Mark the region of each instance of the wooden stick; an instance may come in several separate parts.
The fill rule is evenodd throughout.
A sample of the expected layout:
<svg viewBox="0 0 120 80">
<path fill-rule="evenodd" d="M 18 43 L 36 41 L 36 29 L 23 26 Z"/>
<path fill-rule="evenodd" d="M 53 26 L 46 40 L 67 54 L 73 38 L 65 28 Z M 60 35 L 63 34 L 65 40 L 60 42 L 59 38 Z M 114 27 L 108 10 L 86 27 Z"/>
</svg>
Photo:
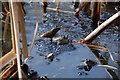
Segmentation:
<svg viewBox="0 0 120 80">
<path fill-rule="evenodd" d="M 31 46 L 30 47 L 30 51 L 29 49 L 28 56 L 32 50 L 33 46 L 34 46 L 34 42 L 36 38 L 39 25 L 38 27 L 38 9 L 35 1 L 34 4 L 36 12 L 36 26 L 35 30 L 34 35 Z M 25 64 L 27 59 L 28 59 L 27 57 L 24 61 Z"/>
<path fill-rule="evenodd" d="M 16 55 L 14 51 L 12 50 L 9 52 L 1 58 L 0 59 L 0 69 L 7 65 L 8 63 L 16 58 Z"/>
<path fill-rule="evenodd" d="M 109 19 L 104 22 L 91 33 L 82 41 L 82 43 L 85 42 L 91 42 L 104 31 L 108 26 L 116 20 L 120 18 L 120 11 L 118 12 L 111 17 Z"/>
<path fill-rule="evenodd" d="M 18 78 L 17 73 L 18 75 L 18 70 L 12 74 L 11 77 L 11 78 L 15 79 L 13 78 Z M 23 70 L 21 70 L 22 72 L 23 80 L 25 79 L 26 80 L 27 79 L 27 75 L 25 74 Z"/>
<path fill-rule="evenodd" d="M 7 14 L 6 17 L 4 29 L 3 36 L 3 40 L 6 40 L 6 36 L 8 28 L 9 18 L 9 14 Z"/>
<path fill-rule="evenodd" d="M 9 77 L 12 78 L 18 78 L 17 73 L 18 75 L 18 70 L 17 70 Z"/>
<path fill-rule="evenodd" d="M 5 68 L 6 69 L 2 71 L 0 75 L 0 78 L 4 79 L 8 78 L 17 70 L 17 66 L 15 65 L 9 65 L 7 69 Z"/>
<path fill-rule="evenodd" d="M 76 15 L 79 15 L 79 13 L 82 9 L 82 8 L 88 4 L 89 4 L 89 3 L 91 0 L 87 0 L 90 1 L 88 2 L 82 2 L 82 4 L 80 4 L 79 8 L 76 12 Z"/>
<path fill-rule="evenodd" d="M 44 14 L 46 12 L 47 6 L 47 2 L 46 2 L 43 0 L 42 1 L 42 7 Z"/>
<path fill-rule="evenodd" d="M 28 49 L 26 36 L 26 32 L 24 18 L 25 14 L 24 13 L 21 7 L 22 7 L 21 4 L 21 2 L 19 2 L 17 3 L 19 10 L 20 8 L 19 13 L 19 19 L 20 25 L 20 29 L 22 36 L 22 43 L 23 49 L 22 47 L 23 51 L 22 49 L 23 53 L 24 59 L 28 57 Z"/>
<path fill-rule="evenodd" d="M 36 16 L 36 28 L 34 33 L 34 37 L 32 41 L 32 43 L 30 47 L 29 53 L 29 55 L 33 47 L 35 39 L 36 39 L 38 28 L 38 9 L 35 1 L 34 6 L 35 4 Z"/>
<path fill-rule="evenodd" d="M 94 28 L 95 29 L 99 25 L 98 22 L 100 21 L 100 17 L 101 7 L 101 2 L 93 2 L 93 6 L 92 15 L 92 22 L 93 20 L 92 24 L 92 28 L 93 26 Z M 95 26 L 96 26 L 95 28 L 94 25 Z"/>
<path fill-rule="evenodd" d="M 56 11 L 59 11 L 60 3 L 59 1 L 58 4 L 56 8 Z"/>
<path fill-rule="evenodd" d="M 17 4 L 19 8 L 19 10 L 24 17 L 25 15 L 25 13 L 22 2 L 18 2 Z"/>
<path fill-rule="evenodd" d="M 91 14 L 91 9 L 90 8 L 91 2 L 87 2 L 89 3 L 85 6 L 84 11 L 87 16 L 90 16 Z"/>
<path fill-rule="evenodd" d="M 25 3 L 24 2 L 20 2 L 21 9 L 24 16 L 26 15 L 25 8 L 24 10 L 24 5 Z"/>
<path fill-rule="evenodd" d="M 11 0 L 10 2 L 11 6 L 12 14 L 13 20 L 13 24 L 15 37 L 15 41 L 16 45 L 15 44 L 16 49 L 17 61 L 18 73 L 20 80 L 22 77 L 21 69 L 20 62 L 20 48 L 19 35 L 19 27 L 18 14 L 18 7 L 16 3 Z"/>
<path fill-rule="evenodd" d="M 9 2 L 10 14 L 10 21 L 11 25 L 10 23 L 11 31 L 11 35 L 12 45 L 12 49 L 16 54 L 15 42 L 14 32 L 13 23 L 12 16 L 12 12 L 11 7 Z"/>
<path fill-rule="evenodd" d="M 79 13 L 83 8 L 85 6 L 90 2 L 82 2 L 82 4 L 80 4 L 79 9 L 76 11 L 76 15 L 79 15 Z"/>
<path fill-rule="evenodd" d="M 12 65 L 8 65 L 10 66 L 5 67 L 5 70 L 4 68 L 0 74 L 0 78 L 4 78 L 3 77 L 7 72 L 8 71 L 10 70 Z"/>
<path fill-rule="evenodd" d="M 9 7 L 8 2 L 2 2 L 2 3 L 7 14 L 6 13 L 6 18 L 5 23 L 3 35 L 3 40 L 6 40 L 6 36 L 8 27 L 9 19 Z"/>
<path fill-rule="evenodd" d="M 104 47 L 93 45 L 89 44 L 85 44 L 89 47 L 92 47 L 104 50 L 108 50 L 109 49 Z"/>
<path fill-rule="evenodd" d="M 10 16 L 10 21 L 11 25 L 10 23 L 11 31 L 11 36 L 12 44 L 12 48 L 13 52 L 15 52 L 16 54 L 16 49 L 15 44 L 16 46 L 15 41 L 14 31 L 13 24 L 12 16 L 12 12 L 11 7 L 9 2 L 9 4 Z M 17 59 L 14 59 L 13 64 L 13 65 L 17 65 Z"/>
</svg>

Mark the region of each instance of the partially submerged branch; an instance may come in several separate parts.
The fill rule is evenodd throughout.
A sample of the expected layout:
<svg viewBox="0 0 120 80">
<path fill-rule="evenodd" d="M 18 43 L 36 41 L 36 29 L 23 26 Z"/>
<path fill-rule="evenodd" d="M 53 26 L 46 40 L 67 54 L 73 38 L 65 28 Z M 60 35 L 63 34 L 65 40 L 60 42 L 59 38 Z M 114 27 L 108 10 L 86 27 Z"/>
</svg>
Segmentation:
<svg viewBox="0 0 120 80">
<path fill-rule="evenodd" d="M 111 24 L 116 20 L 120 18 L 120 11 L 118 12 L 111 17 L 107 20 L 104 22 L 91 33 L 84 39 L 80 42 L 78 42 L 78 44 L 86 42 L 90 43 L 91 42 L 102 33 L 105 29 L 109 27 L 110 23 Z"/>
</svg>

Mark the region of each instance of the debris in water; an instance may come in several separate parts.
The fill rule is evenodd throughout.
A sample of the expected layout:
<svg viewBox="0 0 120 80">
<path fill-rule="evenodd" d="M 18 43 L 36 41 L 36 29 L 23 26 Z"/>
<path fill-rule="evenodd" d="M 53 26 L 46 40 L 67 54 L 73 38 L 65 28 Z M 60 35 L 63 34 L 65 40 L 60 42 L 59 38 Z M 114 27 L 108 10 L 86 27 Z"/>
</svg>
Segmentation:
<svg viewBox="0 0 120 80">
<path fill-rule="evenodd" d="M 54 53 L 50 53 L 50 54 L 44 56 L 45 59 L 49 59 L 54 58 Z"/>
</svg>

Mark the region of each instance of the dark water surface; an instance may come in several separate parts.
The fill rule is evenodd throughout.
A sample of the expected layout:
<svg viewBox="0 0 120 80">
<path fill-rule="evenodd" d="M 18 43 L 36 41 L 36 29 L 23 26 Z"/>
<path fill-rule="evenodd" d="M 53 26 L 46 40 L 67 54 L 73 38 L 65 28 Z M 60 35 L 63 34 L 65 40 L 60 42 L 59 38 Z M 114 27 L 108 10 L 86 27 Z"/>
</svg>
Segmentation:
<svg viewBox="0 0 120 80">
<path fill-rule="evenodd" d="M 61 12 L 57 13 L 56 11 L 51 10 L 47 10 L 47 13 L 45 13 L 42 15 L 41 5 L 39 2 L 37 5 L 39 8 L 39 27 L 37 39 L 36 38 L 35 44 L 28 60 L 27 63 L 29 66 L 31 71 L 32 70 L 37 71 L 39 77 L 40 76 L 48 76 L 48 78 L 110 78 L 104 67 L 96 66 L 98 65 L 91 67 L 93 68 L 89 71 L 85 71 L 84 69 L 78 69 L 75 67 L 81 65 L 85 65 L 82 61 L 81 63 L 82 60 L 87 59 L 93 60 L 100 64 L 99 60 L 94 56 L 89 48 L 86 47 L 86 45 L 76 45 L 71 43 L 63 45 L 59 45 L 55 42 L 52 42 L 52 43 L 47 39 L 42 38 L 38 35 L 40 35 L 46 31 L 49 30 L 54 27 L 61 27 L 61 29 L 57 34 L 56 36 L 67 36 L 69 40 L 77 40 L 84 39 L 89 33 L 93 31 L 91 24 L 92 20 L 81 12 L 80 13 L 80 20 L 77 19 L 74 15 L 74 13 L 67 13 Z M 115 60 L 119 60 L 118 57 L 120 53 L 119 49 L 120 45 L 119 38 L 120 26 L 119 21 L 118 21 L 109 28 L 103 32 L 103 33 L 94 40 L 92 44 L 108 47 L 112 54 Z M 27 40 L 30 45 L 31 43 L 35 27 L 36 19 L 35 11 L 33 3 L 30 4 L 26 3 L 25 6 L 26 14 L 25 18 L 27 29 L 26 27 L 27 33 Z M 108 8 L 103 8 L 101 16 L 101 19 L 106 19 L 113 15 L 114 10 L 112 8 L 112 10 Z M 63 10 L 67 10 L 74 11 L 72 3 L 61 3 L 60 9 Z M 113 66 L 117 67 L 117 66 L 111 59 L 109 55 L 108 51 L 101 51 L 100 54 L 105 55 L 103 56 L 108 57 L 108 64 Z M 52 62 L 42 56 L 40 55 L 46 55 L 50 53 L 53 53 L 55 56 Z M 56 7 L 56 3 L 49 3 L 48 7 L 52 7 L 54 8 Z"/>
</svg>

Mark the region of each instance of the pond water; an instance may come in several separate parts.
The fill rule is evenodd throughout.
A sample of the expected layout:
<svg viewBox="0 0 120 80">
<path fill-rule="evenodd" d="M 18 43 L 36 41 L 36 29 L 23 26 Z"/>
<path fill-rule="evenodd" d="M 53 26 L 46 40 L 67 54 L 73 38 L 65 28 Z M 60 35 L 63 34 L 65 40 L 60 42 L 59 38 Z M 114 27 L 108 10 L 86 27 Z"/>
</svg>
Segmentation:
<svg viewBox="0 0 120 80">
<path fill-rule="evenodd" d="M 71 3 L 61 3 L 60 10 L 67 10 L 72 11 L 67 13 L 65 12 L 58 12 L 51 10 L 47 10 L 47 12 L 43 14 L 42 15 L 41 3 L 37 3 L 39 15 L 39 27 L 37 39 L 35 40 L 35 44 L 28 60 L 27 59 L 27 63 L 29 66 L 30 70 L 38 72 L 37 73 L 37 77 L 40 76 L 46 76 L 49 78 L 110 78 L 104 67 L 96 66 L 98 65 L 91 67 L 93 68 L 89 71 L 85 71 L 84 69 L 77 69 L 76 67 L 80 65 L 85 65 L 82 61 L 86 59 L 89 59 L 95 61 L 99 64 L 100 64 L 99 60 L 95 57 L 91 50 L 84 44 L 80 45 L 75 45 L 75 44 L 71 42 L 68 44 L 63 45 L 59 45 L 55 42 L 52 42 L 47 39 L 40 37 L 41 34 L 50 29 L 56 27 L 61 27 L 61 28 L 56 35 L 57 36 L 67 36 L 69 40 L 77 40 L 84 39 L 89 33 L 93 31 L 93 27 L 92 29 L 91 24 L 92 21 L 89 16 L 88 18 L 86 15 L 85 16 L 81 10 L 80 15 L 80 20 L 78 20 L 75 16 L 73 12 L 74 11 L 73 4 Z M 120 52 L 119 50 L 120 44 L 119 40 L 120 40 L 119 36 L 120 28 L 119 29 L 120 26 L 119 21 L 118 21 L 107 29 L 99 36 L 92 42 L 92 44 L 108 47 L 112 54 L 115 60 L 119 60 L 118 55 L 119 57 Z M 26 13 L 25 20 L 26 24 L 27 36 L 27 41 L 30 45 L 32 41 L 35 28 L 36 20 L 36 15 L 35 9 L 33 3 L 26 3 L 24 7 L 25 7 Z M 114 9 L 110 9 L 106 7 L 104 8 L 102 8 L 101 19 L 106 19 L 108 18 L 114 14 Z M 117 66 L 111 59 L 109 55 L 108 51 L 100 51 L 100 55 L 101 54 L 108 58 L 108 63 L 109 65 L 117 67 Z M 42 56 L 40 55 L 48 55 L 49 53 L 53 53 L 55 57 L 54 57 L 53 61 L 51 61 L 48 59 L 46 59 Z M 50 3 L 49 2 L 48 7 L 55 8 L 57 3 Z"/>
</svg>

